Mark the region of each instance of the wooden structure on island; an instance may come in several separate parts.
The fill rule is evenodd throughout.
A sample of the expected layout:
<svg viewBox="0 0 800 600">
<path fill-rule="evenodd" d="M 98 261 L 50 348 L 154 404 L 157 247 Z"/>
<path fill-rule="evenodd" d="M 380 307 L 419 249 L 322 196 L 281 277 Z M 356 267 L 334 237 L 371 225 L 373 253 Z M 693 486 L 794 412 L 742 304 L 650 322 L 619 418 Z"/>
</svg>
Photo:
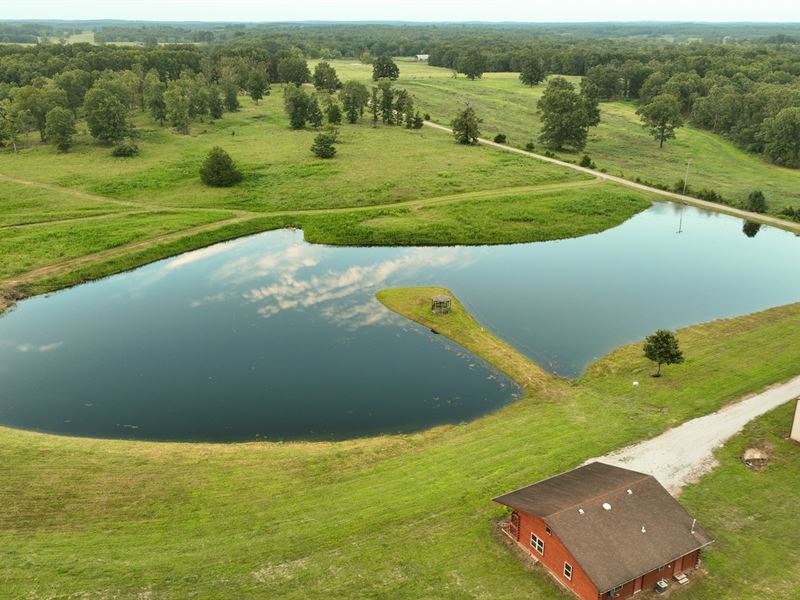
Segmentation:
<svg viewBox="0 0 800 600">
<path fill-rule="evenodd" d="M 450 296 L 444 295 L 437 295 L 432 297 L 432 309 L 433 313 L 438 314 L 446 314 L 450 313 L 451 309 L 452 300 Z"/>
</svg>

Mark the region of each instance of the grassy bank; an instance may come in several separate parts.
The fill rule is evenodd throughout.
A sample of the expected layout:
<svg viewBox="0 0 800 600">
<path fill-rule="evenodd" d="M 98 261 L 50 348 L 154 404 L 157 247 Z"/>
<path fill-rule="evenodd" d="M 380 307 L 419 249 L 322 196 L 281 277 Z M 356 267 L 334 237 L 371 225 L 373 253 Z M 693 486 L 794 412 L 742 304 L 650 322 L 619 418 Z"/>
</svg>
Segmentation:
<svg viewBox="0 0 800 600">
<path fill-rule="evenodd" d="M 0 597 L 77 596 L 131 598 L 233 597 L 466 598 L 569 598 L 538 571 L 529 572 L 492 535 L 492 524 L 504 511 L 489 501 L 496 494 L 580 464 L 586 458 L 660 432 L 677 422 L 707 413 L 744 394 L 796 374 L 800 358 L 800 304 L 685 329 L 678 333 L 688 360 L 657 380 L 641 376 L 651 368 L 641 356 L 640 344 L 622 348 L 599 361 L 576 383 L 551 378 L 545 387 L 530 385 L 522 401 L 473 422 L 404 436 L 382 437 L 338 443 L 259 443 L 232 445 L 168 444 L 66 438 L 0 428 Z M 740 529 L 735 520 L 722 532 L 717 522 L 746 500 L 770 519 L 793 516 L 792 474 L 797 458 L 786 449 L 787 468 L 776 473 L 772 486 L 761 492 L 752 485 L 739 489 L 729 480 L 687 495 L 689 506 L 721 541 L 706 556 L 712 569 L 701 586 L 683 592 L 679 597 L 706 599 L 756 597 L 793 599 L 795 572 L 784 568 L 784 543 L 795 531 L 786 526 L 774 547 L 760 542 L 752 553 L 751 525 Z M 431 321 L 424 308 L 432 289 L 388 291 L 382 297 L 396 309 L 485 354 L 486 359 L 507 367 L 519 360 L 457 306 L 450 323 Z M 754 555 L 770 567 L 760 569 L 758 580 L 730 575 L 749 571 Z M 643 381 L 636 391 L 629 384 L 633 378 Z M 714 491 L 717 502 L 702 500 Z M 766 495 L 767 490 L 784 490 L 784 494 Z"/>
<path fill-rule="evenodd" d="M 641 126 L 633 104 L 621 102 L 601 103 L 601 126 L 591 129 L 586 151 L 600 168 L 605 168 L 610 173 L 632 179 L 636 178 L 672 187 L 675 182 L 684 177 L 687 158 L 692 160 L 689 182 L 694 189 L 711 188 L 733 202 L 742 202 L 751 190 L 760 189 L 765 192 L 773 213 L 785 206 L 800 207 L 800 171 L 778 167 L 765 162 L 759 156 L 742 151 L 720 136 L 687 125 L 677 130 L 677 139 L 669 142 L 661 149 Z M 471 81 L 462 76 L 454 78 L 452 71 L 403 59 L 398 62 L 401 74 L 398 84 L 413 93 L 421 110 L 430 114 L 433 120 L 442 124 L 449 124 L 458 109 L 466 103 L 474 107 L 483 120 L 481 131 L 484 137 L 491 139 L 498 133 L 506 134 L 511 145 L 522 148 L 529 142 L 534 142 L 537 151 L 544 151 L 538 141 L 541 125 L 536 105 L 545 88 L 544 84 L 530 88 L 521 84 L 516 73 L 486 73 L 481 80 Z M 348 61 L 333 61 L 342 79 L 355 78 L 368 81 L 372 67 Z M 577 162 L 581 155 L 557 153 L 558 158 Z M 580 78 L 567 77 L 577 85 Z"/>
</svg>

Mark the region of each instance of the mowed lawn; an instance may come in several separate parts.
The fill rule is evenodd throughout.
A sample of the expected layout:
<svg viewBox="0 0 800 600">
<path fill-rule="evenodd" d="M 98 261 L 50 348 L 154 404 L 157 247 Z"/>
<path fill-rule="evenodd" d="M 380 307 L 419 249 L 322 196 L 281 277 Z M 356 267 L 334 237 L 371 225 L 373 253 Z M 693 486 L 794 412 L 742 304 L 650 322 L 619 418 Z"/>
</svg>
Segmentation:
<svg viewBox="0 0 800 600">
<path fill-rule="evenodd" d="M 687 125 L 677 130 L 677 140 L 668 141 L 662 150 L 641 126 L 634 103 L 608 102 L 601 104 L 601 125 L 591 129 L 586 151 L 599 167 L 615 175 L 671 186 L 684 177 L 687 158 L 692 160 L 688 183 L 695 189 L 706 188 L 715 190 L 734 203 L 741 203 L 750 191 L 760 188 L 766 195 L 773 213 L 785 206 L 800 207 L 800 171 L 778 167 L 763 160 L 757 155 L 744 152 L 720 136 Z M 492 138 L 498 133 L 506 134 L 511 145 L 522 148 L 530 141 L 538 152 L 546 150 L 538 141 L 541 125 L 536 106 L 546 84 L 530 87 L 522 85 L 516 73 L 486 73 L 481 80 L 470 81 L 461 74 L 455 79 L 451 70 L 434 67 L 408 59 L 398 59 L 401 74 L 398 84 L 413 93 L 420 109 L 440 124 L 449 124 L 458 109 L 466 104 L 472 105 L 483 120 L 481 130 L 485 138 Z M 342 80 L 356 78 L 367 81 L 371 78 L 371 67 L 350 61 L 332 61 Z M 559 158 L 576 162 L 582 155 L 557 153 Z M 566 77 L 578 87 L 581 78 Z"/>
<path fill-rule="evenodd" d="M 619 349 L 597 363 L 576 383 L 552 379 L 530 386 L 524 400 L 476 421 L 406 436 L 382 437 L 338 443 L 167 444 L 66 438 L 0 428 L 0 597 L 180 598 L 191 597 L 282 598 L 569 598 L 538 569 L 529 570 L 494 536 L 494 524 L 505 512 L 489 500 L 499 493 L 579 465 L 584 460 L 714 410 L 746 393 L 796 374 L 800 358 L 800 304 L 745 317 L 696 326 L 678 332 L 688 360 L 655 380 L 638 344 Z M 678 592 L 675 597 L 709 600 L 752 598 L 791 599 L 797 597 L 796 496 L 800 449 L 781 440 L 789 425 L 789 409 L 780 409 L 748 430 L 746 440 L 763 437 L 777 446 L 775 463 L 759 474 L 746 471 L 737 458 L 742 439 L 721 453 L 724 467 L 687 491 L 685 503 L 719 540 L 705 555 L 709 572 L 698 586 Z"/>
</svg>

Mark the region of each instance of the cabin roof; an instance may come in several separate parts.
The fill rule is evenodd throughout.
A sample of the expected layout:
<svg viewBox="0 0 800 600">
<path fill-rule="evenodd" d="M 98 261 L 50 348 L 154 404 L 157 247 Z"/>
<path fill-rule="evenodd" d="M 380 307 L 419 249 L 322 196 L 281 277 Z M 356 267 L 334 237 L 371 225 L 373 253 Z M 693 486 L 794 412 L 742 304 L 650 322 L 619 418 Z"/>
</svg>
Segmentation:
<svg viewBox="0 0 800 600">
<path fill-rule="evenodd" d="M 602 594 L 711 543 L 713 539 L 683 508 L 653 476 L 596 462 L 494 498 L 496 502 L 543 519 Z"/>
</svg>

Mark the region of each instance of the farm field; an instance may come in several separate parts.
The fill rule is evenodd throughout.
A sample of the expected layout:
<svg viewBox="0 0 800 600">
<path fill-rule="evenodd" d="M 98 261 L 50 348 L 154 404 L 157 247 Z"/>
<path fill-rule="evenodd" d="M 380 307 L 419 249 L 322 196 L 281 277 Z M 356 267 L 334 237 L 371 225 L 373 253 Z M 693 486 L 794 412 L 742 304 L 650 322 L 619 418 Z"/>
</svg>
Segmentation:
<svg viewBox="0 0 800 600">
<path fill-rule="evenodd" d="M 696 189 L 707 188 L 715 190 L 735 204 L 742 202 L 751 190 L 762 189 L 775 213 L 785 206 L 800 207 L 800 171 L 770 165 L 758 156 L 746 153 L 718 135 L 686 125 L 677 130 L 677 138 L 666 143 L 662 150 L 641 126 L 634 104 L 625 102 L 603 102 L 601 106 L 601 125 L 589 130 L 589 140 L 585 150 L 599 167 L 611 174 L 671 186 L 684 177 L 687 158 L 692 161 L 689 177 L 690 185 Z M 531 87 L 522 85 L 516 73 L 485 73 L 482 79 L 470 81 L 461 75 L 454 79 L 452 71 L 407 59 L 399 59 L 400 77 L 397 84 L 412 92 L 421 111 L 429 113 L 435 122 L 448 125 L 460 107 L 469 102 L 483 120 L 481 131 L 484 137 L 491 138 L 498 133 L 507 134 L 510 145 L 521 148 L 532 141 L 540 153 L 545 150 L 539 143 L 540 124 L 536 105 L 546 84 Z M 342 80 L 355 78 L 367 82 L 371 76 L 371 66 L 351 61 L 331 61 Z M 569 153 L 555 153 L 559 158 L 576 162 L 582 156 Z M 566 77 L 578 87 L 580 77 Z"/>
<path fill-rule="evenodd" d="M 689 360 L 658 380 L 646 376 L 652 367 L 641 357 L 639 344 L 623 347 L 597 362 L 573 384 L 535 372 L 522 401 L 471 423 L 438 428 L 414 435 L 381 437 L 335 443 L 163 444 L 68 438 L 0 428 L 0 532 L 2 592 L 10 597 L 65 595 L 180 598 L 186 595 L 303 598 L 311 596 L 419 598 L 515 597 L 568 598 L 540 571 L 529 572 L 493 534 L 493 524 L 504 511 L 489 501 L 494 495 L 580 464 L 584 460 L 716 409 L 735 398 L 796 374 L 800 329 L 800 304 L 688 328 L 678 333 Z M 696 599 L 756 597 L 793 598 L 796 569 L 793 520 L 798 461 L 796 447 L 784 441 L 791 408 L 787 405 L 755 423 L 719 453 L 724 466 L 685 491 L 685 504 L 719 540 L 704 556 L 710 571 L 697 584 L 675 596 Z M 388 291 L 382 300 L 459 340 L 475 335 L 475 324 L 456 306 L 454 327 L 418 315 L 429 290 Z M 750 472 L 737 460 L 742 446 L 762 441 L 772 444 L 775 460 L 763 472 Z M 504 344 L 479 336 L 477 350 L 502 365 Z M 759 565 L 753 576 L 729 582 L 751 564 Z M 753 535 L 767 527 L 770 543 L 753 543 Z M 639 389 L 629 386 L 633 378 L 643 381 Z M 455 530 L 461 543 L 452 543 Z"/>
</svg>

